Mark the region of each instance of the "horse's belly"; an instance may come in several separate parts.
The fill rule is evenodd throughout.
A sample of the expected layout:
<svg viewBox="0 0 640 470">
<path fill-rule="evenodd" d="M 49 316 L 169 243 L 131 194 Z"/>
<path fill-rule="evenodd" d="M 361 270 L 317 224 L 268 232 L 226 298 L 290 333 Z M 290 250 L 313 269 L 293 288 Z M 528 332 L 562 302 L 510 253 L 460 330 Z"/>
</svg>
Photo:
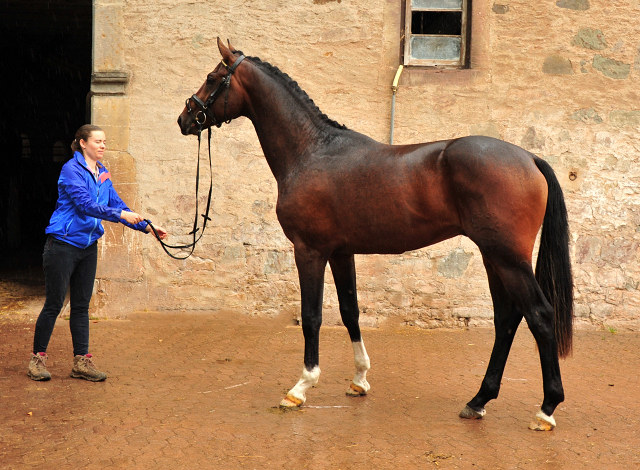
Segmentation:
<svg viewBox="0 0 640 470">
<path fill-rule="evenodd" d="M 287 236 L 295 245 L 298 240 L 308 246 L 323 251 L 339 251 L 363 254 L 397 254 L 431 245 L 463 233 L 456 212 L 444 202 L 437 204 L 424 198 L 420 201 L 413 199 L 392 197 L 382 198 L 378 195 L 368 197 L 352 198 L 346 197 L 335 200 L 326 200 L 313 204 L 288 206 L 283 204 L 278 206 L 278 218 Z"/>
<path fill-rule="evenodd" d="M 381 228 L 372 226 L 360 231 L 351 233 L 346 236 L 343 248 L 345 252 L 360 254 L 398 254 L 422 248 L 462 234 L 461 230 L 454 225 L 432 224 L 415 224 L 411 225 L 399 225 L 390 229 L 386 227 Z"/>
</svg>

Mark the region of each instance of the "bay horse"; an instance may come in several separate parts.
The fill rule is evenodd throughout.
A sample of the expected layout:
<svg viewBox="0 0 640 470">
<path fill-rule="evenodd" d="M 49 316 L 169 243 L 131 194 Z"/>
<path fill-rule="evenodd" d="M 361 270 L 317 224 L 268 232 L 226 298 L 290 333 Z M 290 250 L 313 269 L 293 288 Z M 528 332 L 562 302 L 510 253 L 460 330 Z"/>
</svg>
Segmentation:
<svg viewBox="0 0 640 470">
<path fill-rule="evenodd" d="M 253 123 L 267 162 L 277 182 L 278 194 L 276 213 L 285 235 L 292 243 L 300 282 L 302 327 L 305 343 L 302 377 L 281 402 L 282 407 L 296 407 L 305 403 L 307 390 L 319 381 L 319 332 L 322 320 L 323 286 L 326 263 L 330 265 L 338 294 L 340 315 L 352 342 L 356 372 L 346 394 L 356 396 L 365 395 L 371 388 L 365 377 L 371 364 L 360 333 L 354 254 L 401 254 L 463 234 L 478 246 L 486 269 L 494 311 L 495 341 L 487 371 L 478 392 L 460 413 L 461 418 L 482 419 L 487 401 L 497 398 L 505 365 L 517 329 L 524 316 L 537 344 L 542 370 L 544 399 L 529 428 L 548 431 L 555 427 L 553 412 L 564 399 L 558 358 L 569 355 L 572 347 L 573 293 L 567 213 L 562 190 L 550 164 L 521 148 L 494 138 L 474 136 L 410 145 L 385 145 L 330 120 L 286 73 L 256 57 L 248 57 L 217 39 L 222 60 L 195 94 L 189 98 L 177 121 L 183 135 L 197 134 L 203 129 L 244 116 Z M 542 229 L 535 275 L 532 266 L 532 256 L 536 235 Z"/>
</svg>

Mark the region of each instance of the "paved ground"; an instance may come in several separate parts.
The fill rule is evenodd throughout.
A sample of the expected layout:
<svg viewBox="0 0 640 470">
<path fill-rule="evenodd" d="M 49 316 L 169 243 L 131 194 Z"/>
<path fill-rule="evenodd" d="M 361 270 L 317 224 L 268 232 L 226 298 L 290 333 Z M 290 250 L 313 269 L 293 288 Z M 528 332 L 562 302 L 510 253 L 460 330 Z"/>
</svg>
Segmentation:
<svg viewBox="0 0 640 470">
<path fill-rule="evenodd" d="M 68 377 L 72 362 L 68 321 L 59 320 L 49 349 L 51 382 L 33 382 L 25 376 L 34 327 L 32 315 L 0 315 L 0 468 L 5 469 L 394 469 L 640 469 L 640 334 L 636 332 L 577 331 L 574 357 L 561 364 L 567 399 L 554 413 L 559 427 L 547 434 L 526 429 L 542 398 L 540 369 L 534 342 L 526 328 L 518 333 L 504 378 L 501 397 L 487 406 L 487 416 L 481 421 L 464 421 L 456 415 L 478 389 L 493 340 L 492 330 L 430 331 L 390 325 L 363 333 L 373 366 L 368 377 L 373 389 L 367 397 L 353 398 L 344 395 L 353 371 L 352 352 L 345 329 L 324 328 L 321 335 L 321 378 L 317 387 L 309 391 L 307 404 L 298 411 L 283 412 L 276 407 L 286 391 L 295 383 L 302 369 L 303 338 L 301 328 L 289 326 L 284 319 L 254 319 L 227 312 L 205 314 L 134 314 L 127 320 L 91 322 L 91 341 L 97 364 L 110 376 L 105 383 L 90 383 Z"/>
</svg>

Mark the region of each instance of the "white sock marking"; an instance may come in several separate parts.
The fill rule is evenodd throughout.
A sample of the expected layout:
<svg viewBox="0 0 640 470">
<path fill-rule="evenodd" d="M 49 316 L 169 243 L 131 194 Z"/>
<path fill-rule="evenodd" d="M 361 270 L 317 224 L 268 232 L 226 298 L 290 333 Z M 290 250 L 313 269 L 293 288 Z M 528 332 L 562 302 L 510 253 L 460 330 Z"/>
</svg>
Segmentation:
<svg viewBox="0 0 640 470">
<path fill-rule="evenodd" d="M 303 368 L 303 372 L 301 377 L 298 382 L 288 393 L 288 395 L 292 396 L 300 400 L 301 400 L 303 404 L 306 400 L 306 391 L 317 384 L 321 372 L 319 366 L 315 366 L 311 371 L 307 371 L 306 368 Z"/>
<path fill-rule="evenodd" d="M 363 341 L 353 342 L 352 345 L 354 353 L 354 360 L 356 372 L 353 380 L 353 384 L 362 388 L 366 393 L 370 388 L 370 386 L 366 380 L 366 374 L 370 367 L 370 361 L 365 348 Z"/>
</svg>

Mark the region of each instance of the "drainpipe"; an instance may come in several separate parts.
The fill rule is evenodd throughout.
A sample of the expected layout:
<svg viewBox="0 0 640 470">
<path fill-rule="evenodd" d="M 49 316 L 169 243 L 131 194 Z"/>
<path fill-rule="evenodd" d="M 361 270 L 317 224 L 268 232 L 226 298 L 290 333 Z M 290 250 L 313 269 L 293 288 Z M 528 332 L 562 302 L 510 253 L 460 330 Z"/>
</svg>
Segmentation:
<svg viewBox="0 0 640 470">
<path fill-rule="evenodd" d="M 390 133 L 390 144 L 393 145 L 394 124 L 395 106 L 395 96 L 397 91 L 399 79 L 403 69 L 403 65 L 399 65 L 393 81 L 392 88 L 393 95 L 392 96 L 391 116 Z"/>
</svg>

